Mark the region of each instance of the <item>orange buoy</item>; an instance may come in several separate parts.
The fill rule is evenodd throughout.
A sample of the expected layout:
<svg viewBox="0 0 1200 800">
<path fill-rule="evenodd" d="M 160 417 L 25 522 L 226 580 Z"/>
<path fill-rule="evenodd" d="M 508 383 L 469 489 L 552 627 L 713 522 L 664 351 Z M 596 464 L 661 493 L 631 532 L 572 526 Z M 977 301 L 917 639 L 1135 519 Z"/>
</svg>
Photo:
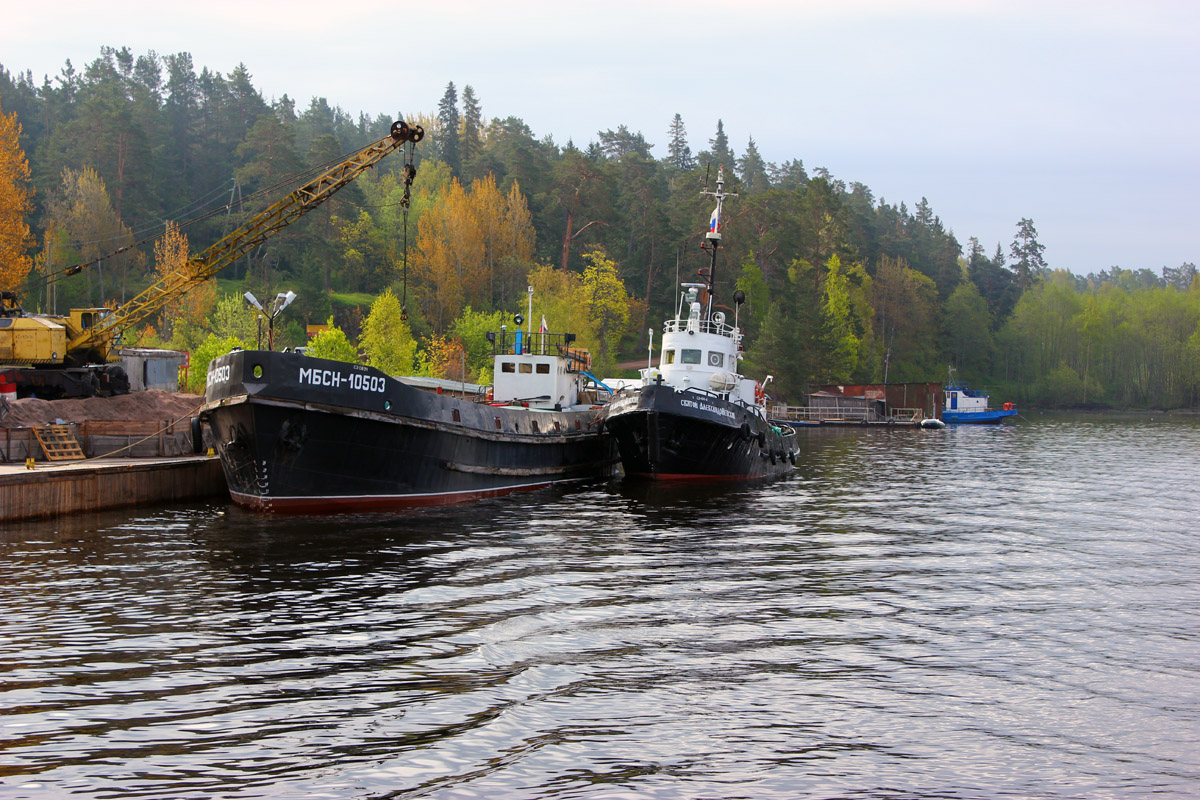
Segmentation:
<svg viewBox="0 0 1200 800">
<path fill-rule="evenodd" d="M 1010 402 L 1007 402 L 1003 404 L 1003 409 L 1007 411 L 1012 410 L 1014 410 L 1014 404 Z"/>
</svg>

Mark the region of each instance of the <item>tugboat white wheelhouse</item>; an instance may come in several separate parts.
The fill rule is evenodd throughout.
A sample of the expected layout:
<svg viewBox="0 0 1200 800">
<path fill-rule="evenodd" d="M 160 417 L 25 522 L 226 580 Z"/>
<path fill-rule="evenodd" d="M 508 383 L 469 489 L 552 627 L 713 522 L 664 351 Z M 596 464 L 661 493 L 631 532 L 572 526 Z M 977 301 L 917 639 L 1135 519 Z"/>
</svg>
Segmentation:
<svg viewBox="0 0 1200 800">
<path fill-rule="evenodd" d="M 604 409 L 604 429 L 615 438 L 626 476 L 671 480 L 743 480 L 790 472 L 794 467 L 797 447 L 795 429 L 771 425 L 766 414 L 766 388 L 772 376 L 765 376 L 760 383 L 739 373 L 743 335 L 736 319 L 745 294 L 736 291 L 733 325 L 714 304 L 714 277 L 721 232 L 724 199 L 735 195 L 724 192 L 723 170 L 718 171 L 716 192 L 705 192 L 718 202 L 711 216 L 705 244 L 710 260 L 705 283 L 684 283 L 674 318 L 665 322 L 659 365 L 641 370 L 641 380 L 618 391 Z"/>
</svg>

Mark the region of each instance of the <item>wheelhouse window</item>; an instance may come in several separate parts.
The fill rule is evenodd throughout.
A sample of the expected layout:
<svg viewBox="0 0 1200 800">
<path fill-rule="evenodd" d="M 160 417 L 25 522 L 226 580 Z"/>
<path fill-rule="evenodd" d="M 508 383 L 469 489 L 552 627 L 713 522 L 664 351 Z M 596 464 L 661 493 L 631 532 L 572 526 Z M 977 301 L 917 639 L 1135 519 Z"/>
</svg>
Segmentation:
<svg viewBox="0 0 1200 800">
<path fill-rule="evenodd" d="M 669 365 L 675 362 L 675 350 L 666 350 L 663 355 L 663 365 Z"/>
<path fill-rule="evenodd" d="M 700 364 L 701 362 L 702 351 L 698 349 L 683 349 L 681 352 L 681 363 L 686 364 Z"/>
</svg>

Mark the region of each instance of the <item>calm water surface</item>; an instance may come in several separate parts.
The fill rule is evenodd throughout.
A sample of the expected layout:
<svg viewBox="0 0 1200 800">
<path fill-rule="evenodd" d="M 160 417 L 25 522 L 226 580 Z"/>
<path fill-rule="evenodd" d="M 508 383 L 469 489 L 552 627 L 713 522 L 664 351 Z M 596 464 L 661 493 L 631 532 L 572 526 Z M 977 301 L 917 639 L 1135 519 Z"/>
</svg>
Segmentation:
<svg viewBox="0 0 1200 800">
<path fill-rule="evenodd" d="M 1200 420 L 1039 416 L 1010 427 L 911 431 L 828 429 L 803 433 L 804 457 L 793 478 L 749 487 L 695 489 L 608 484 L 512 497 L 475 506 L 395 516 L 300 518 L 261 517 L 220 502 L 7 526 L 0 544 L 0 797 L 627 798 L 1103 798 L 1200 797 Z"/>
</svg>

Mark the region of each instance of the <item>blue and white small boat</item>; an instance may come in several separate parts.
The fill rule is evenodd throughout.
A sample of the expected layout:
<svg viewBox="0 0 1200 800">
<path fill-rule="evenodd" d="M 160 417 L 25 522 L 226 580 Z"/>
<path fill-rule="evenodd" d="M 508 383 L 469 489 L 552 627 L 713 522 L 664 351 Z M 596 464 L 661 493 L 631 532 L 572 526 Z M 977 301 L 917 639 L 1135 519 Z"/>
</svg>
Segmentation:
<svg viewBox="0 0 1200 800">
<path fill-rule="evenodd" d="M 942 416 L 942 421 L 948 424 L 999 424 L 1006 418 L 1016 416 L 1018 411 L 1013 403 L 1007 402 L 999 409 L 989 408 L 989 394 L 971 389 L 968 384 L 954 379 L 954 369 L 950 368 L 950 381 L 945 384 L 944 391 L 945 395 Z"/>
</svg>

